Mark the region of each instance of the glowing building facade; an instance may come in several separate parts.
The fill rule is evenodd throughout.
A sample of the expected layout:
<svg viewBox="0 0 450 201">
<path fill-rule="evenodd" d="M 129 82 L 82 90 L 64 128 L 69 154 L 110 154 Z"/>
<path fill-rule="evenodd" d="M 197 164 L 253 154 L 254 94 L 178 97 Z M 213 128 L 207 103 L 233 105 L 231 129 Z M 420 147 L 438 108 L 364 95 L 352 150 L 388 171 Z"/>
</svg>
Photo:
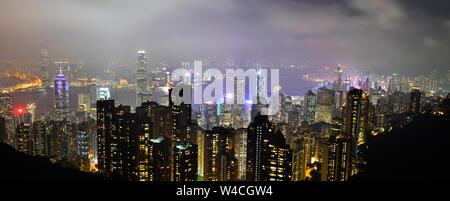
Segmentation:
<svg viewBox="0 0 450 201">
<path fill-rule="evenodd" d="M 205 140 L 204 147 L 204 181 L 232 181 L 237 180 L 238 163 L 236 158 L 234 149 L 235 145 L 235 132 L 231 129 L 223 128 L 219 127 L 215 127 L 210 131 L 206 131 L 204 139 Z"/>
<path fill-rule="evenodd" d="M 149 83 L 147 70 L 146 65 L 147 64 L 146 57 L 146 52 L 143 50 L 139 50 L 137 53 L 137 64 L 138 68 L 137 72 L 136 89 L 136 107 L 140 107 L 143 102 L 152 101 L 152 95 L 148 89 L 148 83 Z"/>
<path fill-rule="evenodd" d="M 68 118 L 69 114 L 69 83 L 66 78 L 64 74 L 60 73 L 61 74 L 58 74 L 54 80 L 55 105 L 55 120 L 58 121 L 63 121 L 63 120 Z"/>
<path fill-rule="evenodd" d="M 42 83 L 41 88 L 41 90 L 45 92 L 46 91 L 45 89 L 50 86 L 50 83 L 48 69 L 48 49 L 46 41 L 41 41 L 40 44 L 40 63 L 41 79 Z"/>
<path fill-rule="evenodd" d="M 275 132 L 273 125 L 269 121 L 267 116 L 263 115 L 257 115 L 252 123 L 248 126 L 247 147 L 247 181 L 291 181 L 292 153 L 288 146 L 285 142 L 285 138 L 281 132 Z"/>
<path fill-rule="evenodd" d="M 197 166 L 198 150 L 197 145 L 191 144 L 184 142 L 176 145 L 173 152 L 174 154 L 174 165 L 173 169 L 174 173 L 174 181 L 197 181 L 197 170 L 198 170 Z"/>
<path fill-rule="evenodd" d="M 3 93 L 0 93 L 0 117 L 2 120 L 2 130 L 0 138 L 3 142 L 7 143 L 11 143 L 13 131 L 13 99 L 12 94 L 11 94 L 7 92 Z"/>
</svg>

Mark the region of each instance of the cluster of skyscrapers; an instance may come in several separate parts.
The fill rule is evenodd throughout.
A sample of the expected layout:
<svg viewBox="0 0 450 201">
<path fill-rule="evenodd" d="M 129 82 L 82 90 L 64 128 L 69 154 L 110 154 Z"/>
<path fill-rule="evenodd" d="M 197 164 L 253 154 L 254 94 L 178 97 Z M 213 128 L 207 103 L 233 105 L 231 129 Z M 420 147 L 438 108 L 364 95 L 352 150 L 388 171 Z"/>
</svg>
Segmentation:
<svg viewBox="0 0 450 201">
<path fill-rule="evenodd" d="M 373 80 L 367 76 L 357 82 L 344 78 L 341 65 L 336 68 L 333 82 L 308 91 L 301 97 L 280 94 L 280 109 L 275 115 L 261 115 L 257 101 L 247 101 L 243 104 L 204 103 L 200 104 L 174 104 L 170 88 L 176 84 L 171 81 L 166 67 L 148 73 L 146 53 L 143 49 L 137 52 L 136 92 L 136 107 L 121 104 L 114 100 L 109 87 L 101 86 L 95 89 L 96 98 L 84 93 L 78 95 L 78 108 L 75 112 L 70 109 L 70 79 L 66 76 L 72 71 L 69 62 L 54 62 L 58 68 L 52 84 L 49 80 L 47 46 L 41 43 L 41 55 L 42 85 L 39 90 L 45 94 L 52 85 L 54 106 L 51 115 L 45 118 L 34 118 L 33 107 L 13 109 L 13 95 L 9 93 L 0 93 L 0 132 L 3 141 L 28 154 L 48 157 L 54 162 L 69 163 L 86 172 L 96 172 L 107 177 L 117 177 L 132 181 L 233 181 L 237 180 L 258 181 L 298 181 L 309 180 L 332 181 L 347 181 L 364 169 L 369 136 L 389 131 L 392 127 L 405 125 L 424 110 L 432 109 L 438 99 L 435 95 L 436 88 L 410 79 L 404 81 L 392 75 L 386 85 L 383 79 Z M 267 86 L 266 81 L 258 76 L 257 89 L 263 91 Z M 190 70 L 190 62 L 182 62 L 183 68 Z M 242 93 L 235 90 L 233 96 L 240 97 Z"/>
</svg>

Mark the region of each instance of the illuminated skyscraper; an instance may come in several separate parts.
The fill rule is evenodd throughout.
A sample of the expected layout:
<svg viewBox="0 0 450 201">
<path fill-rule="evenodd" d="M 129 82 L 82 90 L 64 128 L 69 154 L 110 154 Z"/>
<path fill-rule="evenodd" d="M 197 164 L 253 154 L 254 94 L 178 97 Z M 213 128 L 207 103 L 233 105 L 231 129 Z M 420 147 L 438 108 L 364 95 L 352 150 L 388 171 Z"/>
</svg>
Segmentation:
<svg viewBox="0 0 450 201">
<path fill-rule="evenodd" d="M 115 115 L 115 109 L 114 100 L 103 100 L 101 101 L 97 101 L 97 132 L 98 138 L 97 136 L 98 156 L 98 168 L 100 173 L 106 174 L 111 173 L 111 150 L 110 146 L 111 142 L 111 137 L 113 134 L 113 118 Z"/>
<path fill-rule="evenodd" d="M 333 110 L 335 107 L 334 103 L 335 95 L 335 91 L 324 88 L 320 88 L 318 91 L 317 96 L 317 101 L 315 117 L 315 122 L 319 122 L 324 121 L 322 122 L 330 123 L 333 112 Z"/>
<path fill-rule="evenodd" d="M 353 140 L 351 136 L 347 135 L 343 132 L 343 120 L 339 118 L 333 118 L 331 124 L 331 134 L 329 140 L 330 145 L 329 146 L 329 155 L 327 167 L 328 169 L 327 181 L 346 181 L 350 178 L 351 174 L 352 164 L 351 166 L 352 148 Z"/>
<path fill-rule="evenodd" d="M 83 112 L 85 112 L 90 113 L 91 111 L 91 99 L 89 93 L 82 93 L 78 94 L 78 106 L 83 108 Z"/>
<path fill-rule="evenodd" d="M 130 106 L 124 106 L 120 105 L 117 107 L 114 106 L 114 100 L 99 100 L 97 103 L 97 115 L 98 165 L 99 172 L 108 176 L 115 175 L 119 175 L 130 180 L 135 179 L 135 157 L 136 123 L 136 114 L 131 112 Z"/>
<path fill-rule="evenodd" d="M 33 140 L 33 155 L 44 156 L 50 155 L 49 154 L 50 136 L 50 133 L 47 128 L 47 124 L 46 122 L 42 120 L 38 120 L 38 121 L 33 122 L 32 126 Z"/>
<path fill-rule="evenodd" d="M 170 89 L 169 92 L 169 106 L 171 113 L 171 118 L 173 125 L 172 124 L 173 133 L 172 140 L 176 143 L 185 142 L 183 141 L 190 142 L 195 142 L 196 139 L 192 138 L 191 121 L 192 115 L 192 111 L 191 104 L 185 104 L 183 103 L 179 104 L 175 104 L 173 103 L 171 93 L 172 95 L 172 89 Z M 181 96 L 184 95 L 182 91 Z"/>
<path fill-rule="evenodd" d="M 249 94 L 252 99 L 253 103 L 251 110 L 251 120 L 253 121 L 256 116 L 261 113 L 263 107 L 266 105 L 262 104 L 263 100 L 267 98 L 266 83 L 265 77 L 264 73 L 267 73 L 259 68 L 257 70 L 257 93 L 255 97 L 251 97 L 253 95 Z"/>
<path fill-rule="evenodd" d="M 78 156 L 81 160 L 88 160 L 89 154 L 89 148 L 90 136 L 88 132 L 88 129 L 87 122 L 82 122 L 84 123 L 79 124 L 77 129 L 76 136 L 76 152 Z"/>
<path fill-rule="evenodd" d="M 307 171 L 310 171 L 312 167 L 312 160 L 310 160 L 314 157 L 313 148 L 315 143 L 314 132 L 308 123 L 305 121 L 292 132 L 292 139 L 290 143 L 290 147 L 293 153 L 292 164 L 292 176 L 291 181 L 301 181 L 309 179 L 310 175 L 307 174 Z"/>
<path fill-rule="evenodd" d="M 363 163 L 361 155 L 362 153 L 360 148 L 362 148 L 366 141 L 366 136 L 370 130 L 369 121 L 370 104 L 367 96 L 362 90 L 352 88 L 347 94 L 347 100 L 346 105 L 344 110 L 344 114 L 343 123 L 345 136 L 351 137 L 352 139 L 351 151 L 352 153 L 350 158 L 352 166 L 352 175 L 357 174 L 360 168 Z"/>
<path fill-rule="evenodd" d="M 153 169 L 156 164 L 151 164 L 149 157 L 149 151 L 153 149 L 152 146 L 160 146 L 160 144 L 154 144 L 160 139 L 164 141 L 163 144 L 167 144 L 167 149 L 171 149 L 173 136 L 171 115 L 169 107 L 160 105 L 155 102 L 144 102 L 140 107 L 136 108 L 137 119 L 136 136 L 136 158 L 137 180 L 142 181 L 151 181 L 155 179 Z M 163 179 L 167 181 L 171 179 L 171 173 L 163 173 Z M 170 167 L 171 164 L 170 153 L 166 159 Z M 166 168 L 166 164 L 160 167 Z M 168 174 L 169 178 L 165 178 Z M 166 149 L 165 145 L 162 148 Z M 155 153 L 159 157 L 158 153 Z"/>
<path fill-rule="evenodd" d="M 69 83 L 66 79 L 65 75 L 63 75 L 60 69 L 60 72 L 56 77 L 54 81 L 55 104 L 55 120 L 58 121 L 63 121 L 63 120 L 68 118 L 69 116 Z"/>
<path fill-rule="evenodd" d="M 412 117 L 420 113 L 420 106 L 421 93 L 419 89 L 419 87 L 414 87 L 411 93 L 410 94 L 409 111 L 410 116 Z"/>
<path fill-rule="evenodd" d="M 255 100 L 259 100 L 265 98 L 266 98 L 267 94 L 266 89 L 266 82 L 265 78 L 266 78 L 264 74 L 263 70 L 259 69 L 257 69 L 257 99 Z M 258 103 L 260 102 L 255 102 Z"/>
<path fill-rule="evenodd" d="M 13 95 L 7 92 L 3 92 L 5 93 L 0 93 L 0 116 L 3 120 L 4 125 L 4 129 L 3 133 L 0 133 L 1 134 L 3 134 L 0 138 L 3 142 L 8 143 L 10 144 L 12 139 L 13 129 Z"/>
<path fill-rule="evenodd" d="M 300 115 L 301 109 L 301 105 L 297 104 L 292 104 L 292 110 L 288 112 L 288 124 L 293 127 L 295 127 L 299 126 L 301 122 Z"/>
<path fill-rule="evenodd" d="M 342 88 L 343 83 L 342 74 L 343 74 L 342 67 L 339 65 L 338 65 L 335 71 L 334 84 L 334 89 L 339 91 L 342 90 L 343 86 Z"/>
<path fill-rule="evenodd" d="M 257 115 L 252 123 L 248 126 L 247 147 L 247 181 L 291 181 L 292 153 L 289 148 L 289 145 L 285 144 L 285 138 L 281 132 L 275 132 L 273 126 L 269 121 L 267 116 L 263 115 Z"/>
<path fill-rule="evenodd" d="M 199 180 L 203 180 L 204 172 L 204 161 L 205 161 L 204 157 L 204 153 L 205 149 L 204 150 L 205 144 L 205 131 L 201 128 L 198 126 L 193 126 L 193 136 L 195 136 L 196 140 L 195 144 L 197 145 L 197 155 L 198 153 L 197 162 L 197 172 Z"/>
<path fill-rule="evenodd" d="M 310 124 L 314 122 L 316 110 L 316 94 L 314 94 L 310 89 L 305 95 L 305 108 L 304 106 L 305 112 L 305 121 Z"/>
<path fill-rule="evenodd" d="M 63 68 L 69 63 L 65 62 L 55 62 L 59 68 L 59 72 L 56 76 L 54 80 L 54 89 L 55 99 L 54 103 L 55 113 L 55 122 L 52 122 L 51 143 L 51 157 L 57 160 L 61 160 L 68 161 L 70 153 L 72 142 L 71 138 L 73 129 L 70 121 L 69 98 L 69 83 L 66 77 L 63 73 Z"/>
<path fill-rule="evenodd" d="M 46 91 L 45 89 L 50 86 L 50 83 L 48 69 L 48 49 L 46 41 L 41 41 L 40 44 L 40 61 L 41 79 L 42 83 L 41 88 L 41 90 L 45 92 Z"/>
<path fill-rule="evenodd" d="M 23 123 L 19 125 L 18 125 L 16 129 L 16 139 L 15 137 L 16 144 L 16 148 L 17 150 L 27 154 L 30 155 L 32 155 L 32 150 L 33 150 L 31 125 L 28 123 Z"/>
<path fill-rule="evenodd" d="M 245 180 L 246 178 L 246 174 L 247 154 L 247 129 L 243 128 L 240 128 L 235 130 L 236 133 L 235 138 L 235 148 L 234 146 L 236 156 L 238 163 L 238 180 Z"/>
<path fill-rule="evenodd" d="M 244 112 L 244 104 L 239 102 L 237 99 L 237 97 L 244 97 L 245 100 L 244 91 L 238 89 L 239 82 L 241 82 L 241 86 L 245 84 L 245 80 L 238 80 L 236 79 L 234 83 L 234 103 L 232 106 L 232 127 L 235 129 L 244 128 L 244 123 L 245 119 Z"/>
<path fill-rule="evenodd" d="M 148 153 L 149 153 L 148 159 L 150 166 L 148 167 L 148 171 L 149 181 L 171 181 L 171 162 L 170 158 L 171 146 L 171 141 L 161 136 L 150 140 Z"/>
<path fill-rule="evenodd" d="M 197 145 L 190 144 L 185 142 L 176 145 L 173 152 L 174 154 L 174 181 L 197 181 L 197 166 L 198 150 Z"/>
<path fill-rule="evenodd" d="M 152 101 L 152 95 L 148 89 L 148 87 L 147 89 L 149 83 L 146 65 L 147 61 L 146 60 L 146 52 L 143 50 L 139 50 L 137 53 L 137 62 L 138 68 L 137 72 L 136 91 L 136 107 L 140 107 L 143 102 Z"/>
<path fill-rule="evenodd" d="M 235 143 L 235 132 L 231 129 L 223 128 L 219 127 L 215 127 L 210 131 L 206 131 L 205 137 L 204 150 L 204 181 L 233 181 L 237 179 L 237 160 L 235 157 L 234 147 Z"/>
<path fill-rule="evenodd" d="M 211 130 L 215 127 L 219 126 L 218 105 L 213 103 L 206 103 L 202 105 L 203 110 L 202 115 L 203 113 L 204 124 L 204 125 L 203 129 L 207 130 Z"/>
<path fill-rule="evenodd" d="M 112 135 L 109 137 L 111 138 L 109 146 L 111 155 L 111 174 L 118 174 L 130 180 L 135 179 L 135 154 L 136 150 L 135 146 L 136 120 L 136 114 L 131 112 L 130 106 L 124 106 L 120 105 L 115 109 L 115 113 L 113 116 L 113 120 Z"/>
<path fill-rule="evenodd" d="M 220 107 L 220 115 L 219 117 L 220 121 L 220 125 L 221 127 L 230 128 L 232 127 L 232 105 L 230 104 L 226 104 L 222 103 L 224 104 L 219 104 L 221 105 L 217 107 Z"/>
</svg>

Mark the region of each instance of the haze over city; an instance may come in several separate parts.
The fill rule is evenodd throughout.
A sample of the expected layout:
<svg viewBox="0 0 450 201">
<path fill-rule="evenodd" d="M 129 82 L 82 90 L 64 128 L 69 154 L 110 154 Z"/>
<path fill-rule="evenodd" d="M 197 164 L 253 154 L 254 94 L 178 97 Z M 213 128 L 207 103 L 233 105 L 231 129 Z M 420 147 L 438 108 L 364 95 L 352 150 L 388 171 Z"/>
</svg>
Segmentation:
<svg viewBox="0 0 450 201">
<path fill-rule="evenodd" d="M 119 61 L 132 68 L 135 64 L 135 53 L 137 49 L 147 49 L 150 67 L 155 66 L 161 61 L 176 64 L 183 60 L 204 58 L 221 63 L 228 58 L 238 60 L 251 60 L 262 63 L 280 59 L 287 59 L 293 64 L 299 65 L 306 62 L 317 67 L 341 65 L 353 66 L 376 73 L 399 72 L 403 74 L 420 74 L 431 68 L 444 71 L 450 66 L 448 56 L 450 40 L 450 18 L 448 2 L 444 1 L 368 0 L 326 0 L 322 1 L 300 0 L 270 1 L 266 0 L 228 1 L 209 1 L 203 0 L 187 1 L 171 0 L 145 1 L 141 0 L 125 1 L 68 1 L 46 0 L 40 1 L 2 0 L 0 8 L 0 60 L 27 61 L 39 61 L 39 41 L 47 40 L 51 58 L 93 61 Z"/>
</svg>

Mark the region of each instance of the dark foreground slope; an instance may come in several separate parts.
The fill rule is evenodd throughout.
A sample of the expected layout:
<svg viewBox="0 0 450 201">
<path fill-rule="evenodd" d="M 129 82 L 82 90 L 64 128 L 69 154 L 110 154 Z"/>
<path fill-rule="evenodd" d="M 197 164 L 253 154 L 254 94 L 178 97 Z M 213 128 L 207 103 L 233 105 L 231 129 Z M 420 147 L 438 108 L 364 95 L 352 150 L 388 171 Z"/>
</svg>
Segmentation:
<svg viewBox="0 0 450 201">
<path fill-rule="evenodd" d="M 101 181 L 105 178 L 94 174 L 82 172 L 72 167 L 63 167 L 57 164 L 52 164 L 48 159 L 41 157 L 29 156 L 14 149 L 10 146 L 0 142 L 0 180 L 30 181 Z"/>
<path fill-rule="evenodd" d="M 372 181 L 425 181 L 450 180 L 450 173 L 448 164 L 450 149 L 450 122 L 448 114 L 442 115 L 435 115 L 428 113 L 423 115 L 419 115 L 414 121 L 402 128 L 394 129 L 390 132 L 376 136 L 372 136 L 369 140 L 369 148 L 367 166 L 364 173 L 355 180 Z M 449 104 L 448 99 L 440 105 L 445 108 Z M 444 110 L 448 113 L 448 107 Z"/>
</svg>

